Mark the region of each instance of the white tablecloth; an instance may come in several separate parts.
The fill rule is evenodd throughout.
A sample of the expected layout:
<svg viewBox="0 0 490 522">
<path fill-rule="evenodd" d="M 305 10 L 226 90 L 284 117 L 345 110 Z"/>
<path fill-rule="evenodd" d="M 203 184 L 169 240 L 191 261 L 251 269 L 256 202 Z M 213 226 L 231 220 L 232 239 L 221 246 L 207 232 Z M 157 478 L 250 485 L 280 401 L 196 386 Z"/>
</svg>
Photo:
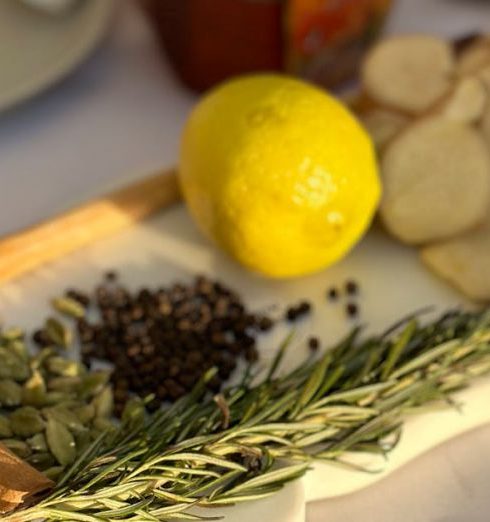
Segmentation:
<svg viewBox="0 0 490 522">
<path fill-rule="evenodd" d="M 168 67 L 162 64 L 161 57 L 147 25 L 130 0 L 119 0 L 120 6 L 110 33 L 99 49 L 78 71 L 52 90 L 0 116 L 0 234 L 19 229 L 104 191 L 162 166 L 169 166 L 175 162 L 180 128 L 196 98 L 179 86 Z M 490 426 L 466 435 L 429 453 L 371 488 L 349 496 L 311 505 L 308 509 L 308 522 L 364 521 L 393 522 L 432 522 L 490 521 Z M 390 22 L 389 31 L 426 31 L 454 35 L 490 26 L 490 4 L 484 0 L 399 0 Z"/>
</svg>

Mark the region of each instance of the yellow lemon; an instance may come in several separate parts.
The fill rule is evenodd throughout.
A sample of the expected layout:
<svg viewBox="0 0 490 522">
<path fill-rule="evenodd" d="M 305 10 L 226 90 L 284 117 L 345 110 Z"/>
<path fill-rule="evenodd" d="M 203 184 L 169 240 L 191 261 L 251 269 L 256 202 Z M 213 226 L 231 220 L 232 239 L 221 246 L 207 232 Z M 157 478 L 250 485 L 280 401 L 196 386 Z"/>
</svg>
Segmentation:
<svg viewBox="0 0 490 522">
<path fill-rule="evenodd" d="M 354 117 L 340 102 L 316 87 L 285 76 L 265 74 L 240 78 L 223 84 L 202 99 L 190 116 L 183 134 L 180 159 L 180 182 L 187 205 L 199 227 L 237 260 L 250 269 L 271 277 L 291 277 L 317 271 L 337 261 L 349 251 L 367 229 L 374 215 L 381 193 L 375 156 L 370 138 Z"/>
</svg>

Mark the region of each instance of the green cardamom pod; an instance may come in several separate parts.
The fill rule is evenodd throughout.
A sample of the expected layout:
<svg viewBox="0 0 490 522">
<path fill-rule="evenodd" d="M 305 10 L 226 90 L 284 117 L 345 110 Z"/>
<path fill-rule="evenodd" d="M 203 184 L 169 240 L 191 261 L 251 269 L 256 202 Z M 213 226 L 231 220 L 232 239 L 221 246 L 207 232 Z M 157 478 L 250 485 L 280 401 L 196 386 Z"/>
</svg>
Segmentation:
<svg viewBox="0 0 490 522">
<path fill-rule="evenodd" d="M 33 451 L 40 452 L 47 452 L 48 450 L 46 439 L 43 433 L 37 433 L 32 437 L 26 440 L 27 443 Z"/>
<path fill-rule="evenodd" d="M 82 424 L 86 425 L 88 423 L 95 417 L 95 408 L 93 404 L 87 404 L 74 409 L 73 412 Z"/>
<path fill-rule="evenodd" d="M 82 381 L 78 375 L 74 377 L 54 377 L 50 379 L 47 383 L 48 389 L 52 391 L 71 392 L 77 392 Z"/>
<path fill-rule="evenodd" d="M 50 417 L 47 424 L 46 435 L 48 446 L 51 452 L 55 457 L 59 464 L 66 466 L 70 464 L 75 460 L 77 453 L 75 441 L 73 436 L 67 428 L 61 423 Z"/>
<path fill-rule="evenodd" d="M 46 385 L 44 379 L 41 374 L 38 370 L 34 370 L 30 378 L 24 383 L 23 390 L 23 402 L 25 405 L 42 406 L 46 403 Z"/>
<path fill-rule="evenodd" d="M 10 421 L 13 432 L 18 436 L 23 438 L 27 438 L 43 431 L 45 427 L 44 421 L 39 411 L 30 406 L 25 406 L 14 411 L 10 416 Z"/>
<path fill-rule="evenodd" d="M 7 407 L 11 407 L 20 406 L 22 399 L 22 388 L 19 384 L 14 381 L 10 379 L 0 380 L 0 406 Z"/>
<path fill-rule="evenodd" d="M 101 392 L 108 382 L 110 377 L 110 373 L 106 371 L 97 371 L 88 374 L 82 378 L 82 381 L 78 390 L 81 398 L 84 399 L 91 397 Z"/>
<path fill-rule="evenodd" d="M 87 429 L 84 425 L 73 412 L 64 407 L 60 406 L 56 406 L 52 407 L 43 409 L 43 414 L 48 420 L 53 419 L 62 424 L 66 426 L 70 431 L 75 432 L 79 432 L 84 431 Z"/>
<path fill-rule="evenodd" d="M 73 393 L 69 393 L 57 391 L 53 391 L 51 392 L 47 392 L 45 398 L 44 406 L 48 407 L 49 406 L 54 406 L 62 404 L 66 406 L 68 405 L 76 399 L 76 395 Z"/>
<path fill-rule="evenodd" d="M 54 356 L 49 358 L 45 361 L 45 366 L 48 371 L 53 374 L 66 377 L 74 377 L 80 375 L 82 371 L 80 364 L 75 361 L 69 360 L 65 358 L 58 356 Z"/>
<path fill-rule="evenodd" d="M 72 342 L 72 334 L 71 330 L 61 323 L 61 322 L 54 318 L 50 318 L 46 320 L 44 328 L 49 339 L 56 345 L 66 349 L 69 348 Z"/>
<path fill-rule="evenodd" d="M 85 310 L 83 306 L 77 301 L 71 298 L 67 297 L 60 297 L 52 299 L 52 303 L 53 307 L 59 312 L 67 316 L 78 319 L 85 317 Z"/>
<path fill-rule="evenodd" d="M 107 418 L 101 417 L 96 417 L 93 421 L 93 427 L 95 430 L 95 432 L 111 431 L 116 429 L 116 427 L 114 423 Z"/>
<path fill-rule="evenodd" d="M 114 405 L 113 392 L 111 386 L 106 386 L 101 393 L 96 396 L 92 402 L 95 408 L 95 413 L 96 417 L 108 417 L 112 415 Z"/>
<path fill-rule="evenodd" d="M 99 434 L 99 432 L 95 432 L 92 430 L 86 430 L 86 431 L 75 434 L 76 445 L 77 449 L 77 453 L 80 454 L 84 452 L 92 443 Z"/>
<path fill-rule="evenodd" d="M 10 342 L 15 340 L 19 340 L 23 339 L 25 334 L 23 330 L 19 328 L 15 327 L 11 327 L 7 329 L 6 329 L 1 332 L 0 333 L 0 341 L 6 342 Z"/>
<path fill-rule="evenodd" d="M 46 360 L 56 354 L 56 350 L 52 347 L 46 347 L 41 350 L 33 357 L 31 359 L 29 365 L 32 371 L 42 368 Z"/>
<path fill-rule="evenodd" d="M 28 364 L 16 353 L 4 347 L 0 347 L 0 378 L 12 379 L 18 381 L 24 381 L 29 377 L 30 373 Z"/>
<path fill-rule="evenodd" d="M 56 461 L 52 454 L 48 452 L 37 452 L 30 455 L 26 460 L 26 461 L 37 469 L 41 471 L 47 470 L 56 464 Z"/>
<path fill-rule="evenodd" d="M 7 438 L 9 438 L 13 436 L 13 432 L 11 426 L 10 420 L 6 416 L 2 415 L 0 415 L 0 439 Z"/>
<path fill-rule="evenodd" d="M 46 477 L 54 481 L 55 481 L 60 477 L 64 470 L 64 466 L 54 466 L 44 471 L 43 472 Z"/>
<path fill-rule="evenodd" d="M 27 443 L 16 439 L 2 439 L 2 444 L 8 448 L 12 452 L 22 459 L 29 457 L 32 453 L 30 448 Z"/>
<path fill-rule="evenodd" d="M 27 363 L 29 359 L 29 354 L 25 343 L 21 340 L 14 340 L 8 343 L 8 349 L 14 353 L 25 363 Z"/>
</svg>

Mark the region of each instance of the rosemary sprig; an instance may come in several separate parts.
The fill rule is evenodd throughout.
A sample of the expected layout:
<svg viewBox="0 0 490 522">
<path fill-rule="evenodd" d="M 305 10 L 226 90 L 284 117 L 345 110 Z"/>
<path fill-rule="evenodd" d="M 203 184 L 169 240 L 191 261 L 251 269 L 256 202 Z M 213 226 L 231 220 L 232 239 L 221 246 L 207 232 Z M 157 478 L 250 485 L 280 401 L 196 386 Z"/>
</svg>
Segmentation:
<svg viewBox="0 0 490 522">
<path fill-rule="evenodd" d="M 145 418 L 141 405 L 134 405 L 125 412 L 121 426 L 96 440 L 65 474 L 51 494 L 36 505 L 3 517 L 8 522 L 26 522 L 38 519 L 92 522 L 124 520 L 130 521 L 215 520 L 215 516 L 203 517 L 195 508 L 225 506 L 270 495 L 304 474 L 315 459 L 358 468 L 348 457 L 357 451 L 385 455 L 397 444 L 405 415 L 439 403 L 452 405 L 451 394 L 466 387 L 476 378 L 490 371 L 490 311 L 473 313 L 454 311 L 427 325 L 421 325 L 416 317 L 411 317 L 379 336 L 360 341 L 357 331 L 316 361 L 309 360 L 290 373 L 277 377 L 276 372 L 284 351 L 280 351 L 267 376 L 254 386 L 248 378 L 214 398 L 206 396 L 204 382 L 199 383 L 193 392 L 166 409 Z M 212 378 L 212 371 L 203 380 Z"/>
</svg>

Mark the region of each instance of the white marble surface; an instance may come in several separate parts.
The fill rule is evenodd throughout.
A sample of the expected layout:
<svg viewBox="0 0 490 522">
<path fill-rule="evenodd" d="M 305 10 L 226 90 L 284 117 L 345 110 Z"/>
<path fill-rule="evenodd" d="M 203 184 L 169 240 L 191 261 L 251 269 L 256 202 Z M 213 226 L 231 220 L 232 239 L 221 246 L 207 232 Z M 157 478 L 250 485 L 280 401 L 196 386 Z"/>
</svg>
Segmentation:
<svg viewBox="0 0 490 522">
<path fill-rule="evenodd" d="M 193 96 L 181 88 L 161 62 L 155 44 L 144 22 L 129 0 L 120 0 L 121 7 L 106 41 L 81 69 L 53 90 L 12 111 L 0 115 L 0 234 L 18 229 L 148 171 L 175 162 L 179 130 L 194 100 Z M 385 522 L 455 522 L 459 521 L 482 522 L 490 519 L 490 443 L 490 428 L 483 428 L 448 443 L 411 463 L 381 482 L 355 494 L 309 505 L 307 516 L 308 522 L 357 520 Z M 490 22 L 490 4 L 484 0 L 399 0 L 389 27 L 390 31 L 430 31 L 453 35 L 488 27 Z"/>
</svg>

